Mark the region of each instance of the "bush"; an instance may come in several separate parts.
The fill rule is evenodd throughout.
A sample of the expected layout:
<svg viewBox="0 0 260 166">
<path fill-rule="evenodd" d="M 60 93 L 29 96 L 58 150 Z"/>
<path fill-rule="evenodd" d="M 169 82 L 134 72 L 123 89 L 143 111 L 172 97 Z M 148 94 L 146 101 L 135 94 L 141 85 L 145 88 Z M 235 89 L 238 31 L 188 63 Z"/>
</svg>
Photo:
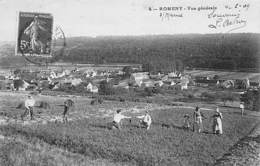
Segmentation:
<svg viewBox="0 0 260 166">
<path fill-rule="evenodd" d="M 15 80 L 13 81 L 14 83 L 14 88 L 17 90 L 19 90 L 19 86 L 20 87 L 24 84 L 23 80 Z"/>
<path fill-rule="evenodd" d="M 40 103 L 39 107 L 45 109 L 50 109 L 51 108 L 49 103 L 44 101 L 40 101 Z"/>
<path fill-rule="evenodd" d="M 144 91 L 143 95 L 146 96 L 153 96 L 153 88 L 148 88 L 147 86 L 144 90 Z"/>
<path fill-rule="evenodd" d="M 21 69 L 15 69 L 14 72 L 15 75 L 19 75 L 21 73 Z"/>
<path fill-rule="evenodd" d="M 4 81 L 0 81 L 0 89 L 2 90 L 6 89 L 6 83 Z"/>
<path fill-rule="evenodd" d="M 23 101 L 21 104 L 20 102 L 16 108 L 17 109 L 25 109 L 25 105 Z"/>
<path fill-rule="evenodd" d="M 240 100 L 245 103 L 245 106 L 249 109 L 256 111 L 259 111 L 260 105 L 260 101 L 259 103 L 260 99 L 259 90 L 248 90 L 248 91 L 240 96 Z"/>
<path fill-rule="evenodd" d="M 194 94 L 192 92 L 188 91 L 182 91 L 183 96 L 189 99 L 193 99 L 194 98 Z"/>
<path fill-rule="evenodd" d="M 212 93 L 204 92 L 201 94 L 201 99 L 203 99 L 207 101 L 212 101 L 216 100 L 216 95 Z"/>
<path fill-rule="evenodd" d="M 231 92 L 224 92 L 226 93 L 221 93 L 218 95 L 224 104 L 225 105 L 227 104 L 225 103 L 229 101 L 232 102 L 234 101 L 237 100 L 237 98 L 235 94 Z"/>
<path fill-rule="evenodd" d="M 129 92 L 128 90 L 120 87 L 116 87 L 118 88 L 113 88 L 114 94 L 119 95 L 125 94 Z"/>
</svg>

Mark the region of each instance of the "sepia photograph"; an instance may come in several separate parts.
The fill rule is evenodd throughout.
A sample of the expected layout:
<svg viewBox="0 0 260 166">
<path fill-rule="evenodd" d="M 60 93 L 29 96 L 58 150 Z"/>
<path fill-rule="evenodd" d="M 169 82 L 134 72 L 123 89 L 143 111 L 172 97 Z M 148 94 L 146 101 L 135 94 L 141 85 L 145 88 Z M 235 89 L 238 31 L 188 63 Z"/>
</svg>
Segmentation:
<svg viewBox="0 0 260 166">
<path fill-rule="evenodd" d="M 260 2 L 255 0 L 96 0 L 0 0 L 0 166 L 260 166 L 260 21 Z"/>
</svg>

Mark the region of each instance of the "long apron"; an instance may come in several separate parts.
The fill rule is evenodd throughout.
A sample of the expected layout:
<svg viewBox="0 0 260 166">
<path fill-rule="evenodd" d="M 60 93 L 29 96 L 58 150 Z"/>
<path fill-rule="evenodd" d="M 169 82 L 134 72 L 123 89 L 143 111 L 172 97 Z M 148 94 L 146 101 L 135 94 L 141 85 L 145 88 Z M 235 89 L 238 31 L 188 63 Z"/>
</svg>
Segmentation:
<svg viewBox="0 0 260 166">
<path fill-rule="evenodd" d="M 222 134 L 223 133 L 222 126 L 222 121 L 220 117 L 218 117 L 217 120 L 217 129 L 219 132 L 219 134 Z"/>
</svg>

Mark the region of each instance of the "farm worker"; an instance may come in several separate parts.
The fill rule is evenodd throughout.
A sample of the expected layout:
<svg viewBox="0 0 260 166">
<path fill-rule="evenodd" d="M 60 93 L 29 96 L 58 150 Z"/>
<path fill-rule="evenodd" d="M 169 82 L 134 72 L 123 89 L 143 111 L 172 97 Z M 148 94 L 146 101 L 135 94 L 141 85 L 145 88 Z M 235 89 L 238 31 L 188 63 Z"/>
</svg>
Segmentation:
<svg viewBox="0 0 260 166">
<path fill-rule="evenodd" d="M 203 126 L 202 121 L 202 117 L 204 117 L 200 110 L 198 106 L 195 108 L 195 110 L 193 116 L 194 120 L 193 131 L 198 131 L 200 133 L 202 130 Z"/>
<path fill-rule="evenodd" d="M 216 134 L 223 134 L 222 125 L 222 120 L 223 116 L 222 118 L 222 113 L 220 112 L 218 107 L 217 107 L 215 112 L 213 116 L 213 133 Z"/>
<path fill-rule="evenodd" d="M 28 95 L 28 98 L 26 99 L 24 104 L 26 109 L 25 112 L 21 115 L 22 121 L 25 115 L 26 117 L 27 112 L 29 112 L 31 120 L 33 120 L 33 108 L 35 104 L 35 100 L 33 99 L 31 95 Z"/>
<path fill-rule="evenodd" d="M 152 122 L 151 116 L 149 114 L 148 109 L 145 114 L 146 115 L 137 116 L 137 118 L 141 119 L 140 124 L 146 128 L 148 130 L 149 130 Z"/>
<path fill-rule="evenodd" d="M 241 102 L 240 104 L 241 114 L 243 117 L 245 107 L 244 104 L 244 102 Z"/>
<path fill-rule="evenodd" d="M 63 121 L 65 124 L 68 120 L 67 118 L 68 114 L 69 109 L 70 110 L 74 107 L 74 103 L 71 99 L 67 99 L 64 103 L 64 108 L 63 117 Z"/>
<path fill-rule="evenodd" d="M 121 120 L 126 118 L 130 119 L 132 117 L 125 116 L 121 114 L 121 109 L 120 109 L 116 111 L 116 113 L 113 118 L 113 122 L 111 123 L 113 123 L 113 127 L 114 127 L 120 130 L 121 128 Z"/>
<path fill-rule="evenodd" d="M 183 128 L 186 129 L 190 129 L 190 116 L 187 114 L 185 114 L 184 117 L 184 123 Z"/>
</svg>

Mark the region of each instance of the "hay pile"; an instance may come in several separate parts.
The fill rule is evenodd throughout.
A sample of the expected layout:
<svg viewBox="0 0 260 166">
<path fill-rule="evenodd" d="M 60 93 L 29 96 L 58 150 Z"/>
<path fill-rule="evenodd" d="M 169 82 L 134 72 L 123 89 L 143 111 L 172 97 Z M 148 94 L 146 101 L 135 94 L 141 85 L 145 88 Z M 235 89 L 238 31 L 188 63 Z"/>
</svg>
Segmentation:
<svg viewBox="0 0 260 166">
<path fill-rule="evenodd" d="M 39 108 L 48 109 L 50 109 L 51 108 L 49 103 L 45 101 L 40 101 Z"/>
</svg>

